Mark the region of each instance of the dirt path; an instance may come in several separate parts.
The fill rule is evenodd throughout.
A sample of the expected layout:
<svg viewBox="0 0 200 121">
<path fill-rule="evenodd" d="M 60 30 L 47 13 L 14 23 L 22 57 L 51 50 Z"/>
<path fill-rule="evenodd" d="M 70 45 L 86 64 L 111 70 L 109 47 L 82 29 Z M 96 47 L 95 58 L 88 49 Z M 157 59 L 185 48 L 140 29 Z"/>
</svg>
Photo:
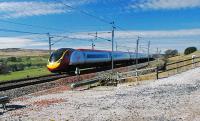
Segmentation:
<svg viewBox="0 0 200 121">
<path fill-rule="evenodd" d="M 10 111 L 3 113 L 0 109 L 0 120 L 13 120 L 13 119 L 26 121 L 28 120 L 45 121 L 54 120 L 91 121 L 111 120 L 116 121 L 116 120 L 127 121 L 200 121 L 200 68 L 197 68 L 172 77 L 144 83 L 137 86 L 127 86 L 127 84 L 120 85 L 117 87 L 99 87 L 91 90 L 83 91 L 65 91 L 62 87 L 60 91 L 56 90 L 55 92 L 49 90 L 49 94 L 45 92 L 43 93 L 29 95 L 24 97 L 13 100 L 10 105 Z M 20 107 L 16 110 L 12 110 L 12 105 Z"/>
</svg>

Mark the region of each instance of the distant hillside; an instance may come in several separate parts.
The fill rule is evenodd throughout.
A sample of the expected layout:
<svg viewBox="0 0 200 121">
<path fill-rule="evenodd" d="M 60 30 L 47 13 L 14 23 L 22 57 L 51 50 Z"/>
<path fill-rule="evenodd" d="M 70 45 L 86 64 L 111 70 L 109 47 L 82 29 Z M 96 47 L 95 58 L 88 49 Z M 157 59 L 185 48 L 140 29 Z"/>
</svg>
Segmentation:
<svg viewBox="0 0 200 121">
<path fill-rule="evenodd" d="M 34 49 L 28 49 L 14 48 L 7 48 L 5 49 L 0 49 L 0 56 L 42 56 L 50 54 L 49 53 L 49 51 L 48 50 Z"/>
</svg>

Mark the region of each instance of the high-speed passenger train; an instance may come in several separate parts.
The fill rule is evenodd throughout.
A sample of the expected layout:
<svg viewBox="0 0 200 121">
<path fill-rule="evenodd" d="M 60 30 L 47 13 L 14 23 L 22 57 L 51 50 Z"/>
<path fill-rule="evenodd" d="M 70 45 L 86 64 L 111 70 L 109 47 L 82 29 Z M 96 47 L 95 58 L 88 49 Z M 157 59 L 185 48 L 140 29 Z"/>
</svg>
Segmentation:
<svg viewBox="0 0 200 121">
<path fill-rule="evenodd" d="M 47 68 L 52 72 L 73 72 L 77 69 L 75 68 L 84 68 L 99 67 L 103 67 L 107 65 L 111 65 L 111 61 L 112 53 L 111 51 L 99 50 L 81 49 L 63 48 L 62 48 L 52 52 L 48 61 Z M 125 52 L 115 51 L 114 50 L 113 55 L 114 64 L 126 64 L 130 63 L 135 62 L 136 56 L 136 54 L 131 52 Z M 141 60 L 147 60 L 148 56 L 147 54 L 138 53 L 138 59 Z"/>
</svg>

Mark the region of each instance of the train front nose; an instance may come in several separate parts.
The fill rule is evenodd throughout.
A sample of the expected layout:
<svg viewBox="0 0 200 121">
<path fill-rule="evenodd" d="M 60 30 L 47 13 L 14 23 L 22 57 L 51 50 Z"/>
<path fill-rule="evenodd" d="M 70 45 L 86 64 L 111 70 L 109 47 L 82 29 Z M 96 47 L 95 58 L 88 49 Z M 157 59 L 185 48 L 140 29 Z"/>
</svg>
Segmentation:
<svg viewBox="0 0 200 121">
<path fill-rule="evenodd" d="M 48 70 L 52 72 L 59 70 L 61 64 L 59 63 L 61 62 L 49 62 L 47 65 Z"/>
<path fill-rule="evenodd" d="M 64 59 L 65 51 L 67 50 L 63 49 L 59 49 L 53 52 L 52 53 L 50 57 L 48 62 L 47 67 L 49 71 L 54 72 L 60 71 L 61 66 L 62 68 L 62 63 L 61 65 L 62 61 L 63 57 Z"/>
</svg>

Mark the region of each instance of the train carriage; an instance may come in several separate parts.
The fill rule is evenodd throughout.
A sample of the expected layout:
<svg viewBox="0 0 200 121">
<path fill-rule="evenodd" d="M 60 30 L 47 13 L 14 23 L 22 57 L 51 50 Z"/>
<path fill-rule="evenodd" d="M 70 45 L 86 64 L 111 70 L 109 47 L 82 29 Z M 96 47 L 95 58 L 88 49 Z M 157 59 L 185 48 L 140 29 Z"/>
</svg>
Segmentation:
<svg viewBox="0 0 200 121">
<path fill-rule="evenodd" d="M 80 49 L 62 48 L 52 52 L 48 62 L 47 67 L 51 72 L 66 72 L 75 71 L 76 66 L 77 67 L 81 68 L 100 67 L 108 65 L 111 65 L 112 56 L 112 52 L 110 51 L 98 50 Z M 115 63 L 116 64 L 120 64 L 134 62 L 136 58 L 136 54 L 134 53 L 126 52 L 114 51 L 113 54 L 113 59 Z M 144 59 L 148 57 L 146 56 L 148 55 L 139 53 L 138 56 L 138 58 Z"/>
</svg>

